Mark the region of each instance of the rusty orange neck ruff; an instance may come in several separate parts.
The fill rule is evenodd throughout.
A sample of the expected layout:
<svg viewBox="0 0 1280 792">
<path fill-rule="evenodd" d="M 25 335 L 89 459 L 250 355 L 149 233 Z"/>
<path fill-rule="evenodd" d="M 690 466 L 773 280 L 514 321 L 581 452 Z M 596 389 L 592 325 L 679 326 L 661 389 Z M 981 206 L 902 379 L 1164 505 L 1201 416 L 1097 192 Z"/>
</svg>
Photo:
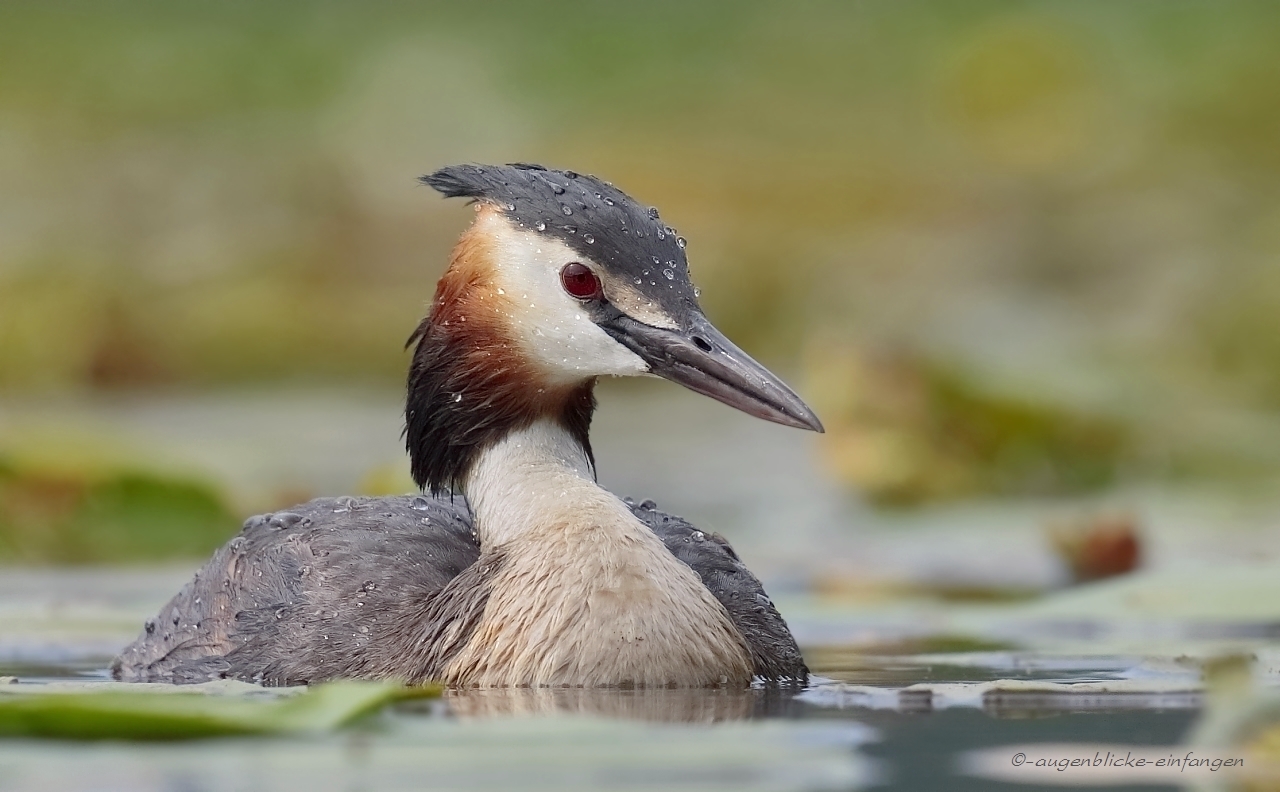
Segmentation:
<svg viewBox="0 0 1280 792">
<path fill-rule="evenodd" d="M 482 451 L 505 436 L 543 418 L 555 420 L 580 443 L 594 468 L 588 430 L 595 407 L 594 376 L 572 384 L 553 384 L 527 360 L 504 320 L 511 315 L 511 299 L 495 282 L 493 245 L 476 226 L 463 235 L 453 252 L 449 268 L 439 282 L 430 312 L 407 341 L 415 349 L 408 376 L 405 437 L 415 483 L 434 494 L 457 490 Z"/>
</svg>

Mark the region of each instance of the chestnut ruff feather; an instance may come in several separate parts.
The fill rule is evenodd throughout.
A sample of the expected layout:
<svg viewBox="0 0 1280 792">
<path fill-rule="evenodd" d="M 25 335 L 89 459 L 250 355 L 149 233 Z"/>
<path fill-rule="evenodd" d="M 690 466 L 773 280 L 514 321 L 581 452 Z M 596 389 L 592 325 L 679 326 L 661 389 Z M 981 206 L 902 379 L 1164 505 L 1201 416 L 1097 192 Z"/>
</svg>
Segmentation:
<svg viewBox="0 0 1280 792">
<path fill-rule="evenodd" d="M 542 383 L 542 377 L 527 363 L 497 314 L 501 299 L 490 282 L 488 240 L 469 230 L 456 245 L 448 272 L 440 279 L 430 312 L 407 341 L 407 346 L 416 345 L 408 374 L 405 437 L 414 482 L 434 495 L 457 489 L 483 449 L 512 432 L 546 417 L 558 421 L 582 447 L 595 470 L 588 432 L 595 407 L 594 378 L 566 387 Z"/>
</svg>

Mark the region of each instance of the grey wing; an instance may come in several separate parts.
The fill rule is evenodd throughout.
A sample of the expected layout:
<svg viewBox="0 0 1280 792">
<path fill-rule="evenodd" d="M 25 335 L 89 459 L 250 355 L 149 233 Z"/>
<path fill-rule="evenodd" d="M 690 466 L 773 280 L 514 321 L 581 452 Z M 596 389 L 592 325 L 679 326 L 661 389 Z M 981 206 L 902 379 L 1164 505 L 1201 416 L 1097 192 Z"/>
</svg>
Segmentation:
<svg viewBox="0 0 1280 792">
<path fill-rule="evenodd" d="M 707 588 L 724 606 L 749 647 L 755 676 L 772 681 L 807 682 L 809 672 L 792 634 L 759 581 L 741 561 L 727 541 L 718 534 L 700 531 L 682 518 L 658 511 L 655 503 L 647 500 L 635 505 L 629 498 L 626 502 L 636 516 L 658 535 L 673 554 L 696 571 Z"/>
<path fill-rule="evenodd" d="M 249 518 L 240 534 L 221 548 L 111 665 L 115 679 L 191 683 L 224 677 L 279 685 L 304 683 L 345 676 L 402 676 L 403 668 L 381 668 L 378 659 L 403 657 L 399 650 L 419 639 L 410 627 L 424 603 L 478 558 L 479 550 L 464 499 L 406 497 L 317 499 L 286 511 Z"/>
</svg>

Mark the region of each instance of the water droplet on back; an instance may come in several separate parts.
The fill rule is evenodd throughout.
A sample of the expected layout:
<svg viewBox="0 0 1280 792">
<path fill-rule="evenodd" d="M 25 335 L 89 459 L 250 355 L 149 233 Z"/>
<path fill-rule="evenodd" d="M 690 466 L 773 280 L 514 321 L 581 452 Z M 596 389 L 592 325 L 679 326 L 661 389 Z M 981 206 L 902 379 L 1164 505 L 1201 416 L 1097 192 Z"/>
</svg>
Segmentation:
<svg viewBox="0 0 1280 792">
<path fill-rule="evenodd" d="M 561 208 L 563 214 L 567 216 L 573 215 L 572 209 L 566 205 L 562 205 Z"/>
<path fill-rule="evenodd" d="M 594 236 L 590 234 L 583 234 L 583 240 L 589 244 L 594 244 L 595 240 Z"/>
<path fill-rule="evenodd" d="M 542 221 L 537 221 L 534 226 L 537 231 L 541 232 L 545 231 L 546 227 L 546 223 Z"/>
<path fill-rule="evenodd" d="M 670 269 L 663 269 L 663 275 L 669 280 L 674 280 L 674 272 Z"/>
<path fill-rule="evenodd" d="M 615 204 L 614 200 L 608 197 L 603 198 L 605 204 L 611 206 L 615 205 Z"/>
<path fill-rule="evenodd" d="M 558 184 L 552 183 L 552 187 L 554 194 L 559 195 L 565 193 L 565 188 Z"/>
<path fill-rule="evenodd" d="M 686 239 L 682 237 L 677 237 L 676 241 L 679 248 L 684 249 L 687 243 Z"/>
</svg>

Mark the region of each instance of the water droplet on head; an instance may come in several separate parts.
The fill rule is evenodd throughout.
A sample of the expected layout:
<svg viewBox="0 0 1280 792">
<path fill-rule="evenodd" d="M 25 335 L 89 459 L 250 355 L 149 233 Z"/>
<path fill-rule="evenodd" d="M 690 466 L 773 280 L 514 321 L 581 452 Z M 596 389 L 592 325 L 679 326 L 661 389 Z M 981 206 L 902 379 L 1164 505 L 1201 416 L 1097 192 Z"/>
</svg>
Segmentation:
<svg viewBox="0 0 1280 792">
<path fill-rule="evenodd" d="M 425 511 L 429 509 L 429 503 L 425 497 L 418 496 L 413 499 L 411 506 L 412 509 L 420 511 Z"/>
<path fill-rule="evenodd" d="M 663 270 L 663 275 L 669 280 L 674 280 L 674 272 L 669 268 Z"/>
<path fill-rule="evenodd" d="M 537 221 L 534 226 L 537 231 L 541 232 L 545 231 L 546 227 L 546 223 L 543 221 Z"/>
<path fill-rule="evenodd" d="M 578 178 L 578 174 L 573 171 L 563 171 L 564 175 L 568 178 L 572 180 Z"/>
<path fill-rule="evenodd" d="M 677 245 L 680 249 L 684 249 L 687 243 L 686 239 L 682 237 L 677 237 L 676 241 Z"/>
<path fill-rule="evenodd" d="M 655 220 L 659 218 L 659 212 L 656 207 L 650 206 L 647 211 L 650 218 Z"/>
<path fill-rule="evenodd" d="M 573 214 L 572 210 L 569 206 L 565 205 L 561 205 L 561 210 L 564 215 L 569 216 Z"/>
<path fill-rule="evenodd" d="M 565 188 L 558 184 L 553 183 L 552 187 L 554 194 L 559 195 L 565 193 Z"/>
<path fill-rule="evenodd" d="M 608 197 L 603 198 L 605 204 L 610 206 L 614 206 L 615 204 L 614 200 Z"/>
<path fill-rule="evenodd" d="M 593 244 L 595 240 L 594 236 L 590 234 L 583 234 L 583 240 L 589 244 Z"/>
</svg>

